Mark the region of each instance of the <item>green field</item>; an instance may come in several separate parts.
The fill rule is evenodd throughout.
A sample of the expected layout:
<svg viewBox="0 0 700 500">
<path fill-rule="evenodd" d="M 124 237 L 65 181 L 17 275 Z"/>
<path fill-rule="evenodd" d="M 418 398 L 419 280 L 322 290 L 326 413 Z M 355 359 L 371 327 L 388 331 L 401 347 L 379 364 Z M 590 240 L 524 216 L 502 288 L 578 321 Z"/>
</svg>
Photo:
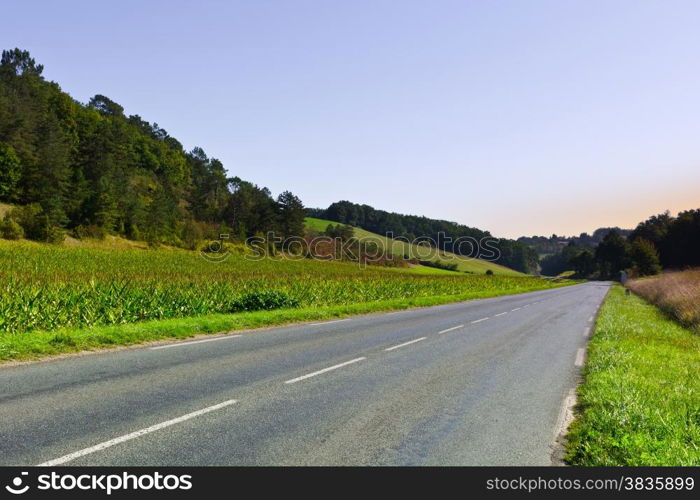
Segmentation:
<svg viewBox="0 0 700 500">
<path fill-rule="evenodd" d="M 458 271 L 479 274 L 483 274 L 490 269 L 495 274 L 506 276 L 524 276 L 524 274 L 506 267 L 488 261 L 459 256 L 449 252 L 443 252 L 430 258 L 425 258 L 429 251 L 424 247 L 403 241 L 399 241 L 355 227 L 354 232 L 356 237 L 366 241 L 374 242 L 381 248 L 388 248 L 390 253 L 397 256 L 406 256 L 423 260 L 429 260 L 447 263 L 458 263 Z M 315 218 L 305 218 L 306 226 L 320 232 L 325 230 L 329 224 L 336 225 L 336 222 Z M 428 268 L 433 270 L 440 271 L 434 268 Z M 419 266 L 424 268 L 427 266 Z"/>
<path fill-rule="evenodd" d="M 74 247 L 0 240 L 0 359 L 20 359 L 48 353 L 64 352 L 168 337 L 357 313 L 425 305 L 529 291 L 563 285 L 532 277 L 491 276 L 441 272 L 423 275 L 409 269 L 371 266 L 363 270 L 351 263 L 282 258 L 253 261 L 245 259 L 245 247 L 233 247 L 229 258 L 219 263 L 208 262 L 195 252 L 172 249 L 150 250 L 122 248 L 118 250 L 87 245 Z"/>
<path fill-rule="evenodd" d="M 647 466 L 700 465 L 700 337 L 672 320 L 655 307 L 634 295 L 626 296 L 621 286 L 614 286 L 601 310 L 589 348 L 589 358 L 584 371 L 585 380 L 579 388 L 578 415 L 570 428 L 567 447 L 567 460 L 574 465 L 615 466 Z"/>
</svg>

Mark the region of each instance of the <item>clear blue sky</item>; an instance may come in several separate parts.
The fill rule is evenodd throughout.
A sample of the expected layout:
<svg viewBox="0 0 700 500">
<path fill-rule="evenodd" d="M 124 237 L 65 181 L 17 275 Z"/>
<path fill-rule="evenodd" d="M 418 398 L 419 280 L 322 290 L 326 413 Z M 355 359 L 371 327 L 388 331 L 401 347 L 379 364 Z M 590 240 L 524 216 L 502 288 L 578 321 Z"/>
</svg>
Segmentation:
<svg viewBox="0 0 700 500">
<path fill-rule="evenodd" d="M 190 149 L 197 145 L 222 160 L 230 173 L 270 188 L 275 195 L 287 188 L 300 196 L 307 206 L 323 207 L 342 198 L 393 211 L 453 220 L 511 237 L 527 234 L 576 234 L 605 225 L 630 226 L 656 212 L 700 207 L 700 3 L 696 1 L 394 1 L 196 1 L 42 2 L 26 1 L 3 4 L 0 46 L 27 48 L 45 68 L 44 75 L 82 102 L 101 92 L 123 105 L 127 112 L 158 123 Z"/>
</svg>

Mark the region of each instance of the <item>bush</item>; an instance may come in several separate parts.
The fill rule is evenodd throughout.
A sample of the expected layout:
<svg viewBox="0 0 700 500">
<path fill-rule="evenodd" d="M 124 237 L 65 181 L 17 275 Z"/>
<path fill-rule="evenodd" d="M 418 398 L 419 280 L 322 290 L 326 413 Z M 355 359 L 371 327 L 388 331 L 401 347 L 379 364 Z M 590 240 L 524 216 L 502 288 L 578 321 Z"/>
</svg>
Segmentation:
<svg viewBox="0 0 700 500">
<path fill-rule="evenodd" d="M 487 269 L 489 270 L 486 270 L 485 274 L 490 276 L 494 275 L 493 271 L 491 269 Z"/>
<path fill-rule="evenodd" d="M 59 243 L 63 241 L 65 237 L 65 233 L 62 228 L 51 223 L 49 216 L 43 210 L 39 204 L 32 204 L 14 208 L 7 216 L 21 226 L 26 237 L 32 240 L 53 243 Z"/>
<path fill-rule="evenodd" d="M 192 219 L 188 219 L 184 224 L 182 230 L 182 240 L 185 247 L 191 250 L 195 250 L 204 238 L 204 230 L 201 224 Z"/>
<path fill-rule="evenodd" d="M 458 263 L 449 263 L 441 261 L 437 261 L 420 260 L 419 263 L 424 266 L 451 271 L 456 271 L 458 268 Z"/>
<path fill-rule="evenodd" d="M 244 295 L 235 301 L 232 312 L 252 311 L 265 310 L 270 310 L 282 308 L 298 307 L 299 303 L 297 300 L 292 298 L 283 292 L 271 290 L 269 291 L 258 291 L 249 293 Z"/>
<path fill-rule="evenodd" d="M 12 240 L 18 240 L 24 237 L 24 231 L 18 223 L 7 216 L 0 224 L 0 236 L 5 239 Z"/>
</svg>

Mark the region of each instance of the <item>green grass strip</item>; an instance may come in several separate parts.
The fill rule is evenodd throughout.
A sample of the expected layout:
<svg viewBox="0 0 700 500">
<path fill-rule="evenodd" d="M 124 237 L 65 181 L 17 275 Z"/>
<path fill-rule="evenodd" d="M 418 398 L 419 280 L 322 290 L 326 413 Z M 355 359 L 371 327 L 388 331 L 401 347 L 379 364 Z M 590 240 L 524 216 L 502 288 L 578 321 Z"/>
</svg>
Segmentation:
<svg viewBox="0 0 700 500">
<path fill-rule="evenodd" d="M 700 466 L 700 337 L 667 317 L 657 308 L 634 295 L 626 296 L 622 287 L 616 285 L 611 290 L 601 310 L 589 348 L 588 362 L 584 370 L 584 383 L 579 387 L 578 414 L 569 431 L 566 457 L 569 464 L 596 466 Z"/>
</svg>

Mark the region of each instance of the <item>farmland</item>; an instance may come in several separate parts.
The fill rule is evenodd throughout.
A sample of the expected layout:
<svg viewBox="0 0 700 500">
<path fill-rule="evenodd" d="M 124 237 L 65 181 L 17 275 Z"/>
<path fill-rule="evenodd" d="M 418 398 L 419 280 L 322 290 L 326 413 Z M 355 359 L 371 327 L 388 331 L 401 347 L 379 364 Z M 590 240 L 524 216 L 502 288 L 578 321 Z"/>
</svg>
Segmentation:
<svg viewBox="0 0 700 500">
<path fill-rule="evenodd" d="M 129 249 L 114 250 L 90 246 L 69 247 L 0 240 L 0 359 L 12 359 L 50 352 L 59 352 L 169 336 L 180 330 L 184 336 L 208 330 L 206 316 L 227 315 L 229 322 L 217 317 L 217 328 L 251 325 L 237 323 L 237 316 L 256 312 L 254 326 L 281 321 L 288 321 L 462 300 L 542 289 L 559 285 L 538 278 L 455 274 L 415 274 L 411 270 L 371 267 L 363 270 L 349 263 L 283 258 L 254 261 L 246 259 L 244 247 L 232 247 L 230 257 L 218 263 L 205 260 L 196 252 L 172 249 L 151 250 Z M 70 338 L 76 330 L 112 326 L 134 325 L 185 318 L 201 318 L 183 331 L 170 322 L 167 331 L 144 327 L 144 334 L 119 340 L 119 332 L 101 333 L 86 344 L 77 344 Z M 46 332 L 61 332 L 47 338 L 45 345 L 18 348 L 28 338 Z M 264 317 L 276 311 L 276 320 Z"/>
<path fill-rule="evenodd" d="M 494 274 L 506 276 L 524 276 L 519 272 L 489 261 L 461 256 L 448 252 L 431 252 L 425 247 L 416 244 L 389 238 L 363 229 L 354 227 L 354 236 L 366 242 L 374 242 L 381 248 L 387 248 L 389 253 L 399 256 L 404 256 L 426 260 L 436 261 L 449 264 L 456 263 L 458 271 L 480 274 L 484 274 L 487 270 L 491 270 Z M 337 223 L 332 221 L 307 217 L 305 221 L 307 226 L 317 231 L 324 231 L 329 224 L 336 225 Z"/>
</svg>

